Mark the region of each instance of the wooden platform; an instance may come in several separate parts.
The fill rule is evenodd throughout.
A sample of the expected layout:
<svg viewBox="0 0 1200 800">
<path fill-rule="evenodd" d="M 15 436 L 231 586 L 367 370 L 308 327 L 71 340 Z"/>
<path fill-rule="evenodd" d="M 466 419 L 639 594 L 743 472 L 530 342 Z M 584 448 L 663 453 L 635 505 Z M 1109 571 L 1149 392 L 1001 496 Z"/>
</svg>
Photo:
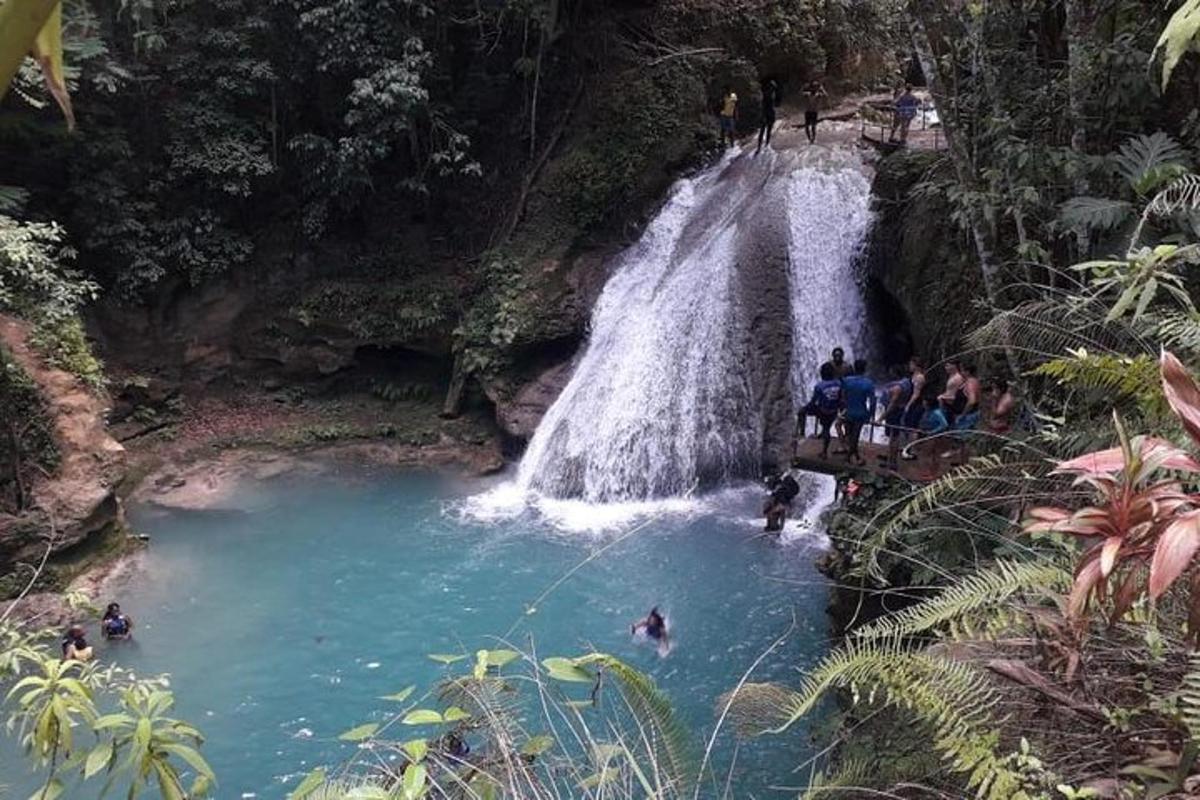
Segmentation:
<svg viewBox="0 0 1200 800">
<path fill-rule="evenodd" d="M 798 442 L 793 466 L 806 471 L 832 475 L 866 473 L 900 478 L 914 482 L 927 482 L 936 478 L 952 465 L 948 459 L 937 459 L 935 474 L 926 474 L 918 467 L 919 461 L 898 459 L 899 470 L 886 469 L 885 461 L 879 456 L 887 457 L 888 444 L 864 443 L 859 446 L 867 465 L 860 467 L 849 463 L 845 454 L 835 453 L 845 445 L 836 437 L 831 441 L 829 458 L 821 458 L 822 441 L 815 438 L 807 438 Z"/>
</svg>

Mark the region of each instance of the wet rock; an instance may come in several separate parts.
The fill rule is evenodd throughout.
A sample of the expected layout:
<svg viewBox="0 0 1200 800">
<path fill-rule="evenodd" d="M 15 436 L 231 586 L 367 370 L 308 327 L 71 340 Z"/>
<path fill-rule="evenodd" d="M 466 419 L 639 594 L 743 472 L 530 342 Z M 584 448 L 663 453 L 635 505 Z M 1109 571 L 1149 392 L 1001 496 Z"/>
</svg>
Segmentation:
<svg viewBox="0 0 1200 800">
<path fill-rule="evenodd" d="M 569 381 L 573 367 L 573 362 L 565 362 L 544 370 L 533 380 L 522 386 L 509 397 L 494 397 L 497 423 L 507 435 L 520 440 L 527 440 L 532 436 L 543 416 Z"/>
</svg>

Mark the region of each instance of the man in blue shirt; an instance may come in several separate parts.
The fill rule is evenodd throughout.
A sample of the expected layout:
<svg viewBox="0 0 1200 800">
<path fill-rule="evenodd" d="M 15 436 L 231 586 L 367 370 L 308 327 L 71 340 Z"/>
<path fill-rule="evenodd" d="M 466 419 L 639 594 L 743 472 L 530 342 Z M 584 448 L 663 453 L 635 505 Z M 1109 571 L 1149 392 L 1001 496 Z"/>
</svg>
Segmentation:
<svg viewBox="0 0 1200 800">
<path fill-rule="evenodd" d="M 921 102 L 913 93 L 911 85 L 906 85 L 903 93 L 898 96 L 894 103 L 894 116 L 892 128 L 889 138 L 889 142 L 896 142 L 896 133 L 898 128 L 900 133 L 899 142 L 902 144 L 906 143 L 910 126 L 921 106 Z"/>
<path fill-rule="evenodd" d="M 874 418 L 876 407 L 876 388 L 874 383 L 866 374 L 867 364 L 864 359 L 855 360 L 853 371 L 842 380 L 842 392 L 846 423 L 848 451 L 847 460 L 860 466 L 865 465 L 865 460 L 859 452 L 859 442 L 863 427 Z"/>
<path fill-rule="evenodd" d="M 820 381 L 814 385 L 812 397 L 806 406 L 801 410 L 799 418 L 799 438 L 804 438 L 806 430 L 806 419 L 809 414 L 816 417 L 819 427 L 819 435 L 822 441 L 822 458 L 827 458 L 830 444 L 830 433 L 842 403 L 842 388 L 841 381 L 837 379 L 834 364 L 827 362 L 820 367 Z"/>
</svg>

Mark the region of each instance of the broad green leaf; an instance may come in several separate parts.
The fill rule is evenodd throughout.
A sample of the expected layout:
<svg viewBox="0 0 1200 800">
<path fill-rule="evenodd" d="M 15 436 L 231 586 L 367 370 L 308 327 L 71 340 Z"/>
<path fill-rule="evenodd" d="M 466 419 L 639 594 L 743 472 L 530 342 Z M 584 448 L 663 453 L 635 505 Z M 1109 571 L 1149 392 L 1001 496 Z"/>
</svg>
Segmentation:
<svg viewBox="0 0 1200 800">
<path fill-rule="evenodd" d="M 593 674 L 577 666 L 574 660 L 558 657 L 544 659 L 542 663 L 552 679 L 568 682 L 592 683 L 596 679 Z"/>
<path fill-rule="evenodd" d="M 447 665 L 452 664 L 467 658 L 467 655 L 439 654 L 428 654 L 428 658 L 436 662 Z"/>
<path fill-rule="evenodd" d="M 505 649 L 491 650 L 487 651 L 487 660 L 488 666 L 500 668 L 504 666 L 520 657 L 520 653 L 516 651 Z"/>
<path fill-rule="evenodd" d="M 546 735 L 540 735 L 531 738 L 525 742 L 519 751 L 521 755 L 532 757 L 539 756 L 552 748 L 556 743 L 553 737 Z"/>
<path fill-rule="evenodd" d="M 413 739 L 403 744 L 402 748 L 414 763 L 418 763 L 423 761 L 429 750 L 428 741 L 425 739 Z"/>
<path fill-rule="evenodd" d="M 181 744 L 163 744 L 160 749 L 183 760 L 199 774 L 211 781 L 215 782 L 216 778 L 211 768 L 198 751 L 191 747 Z"/>
<path fill-rule="evenodd" d="M 445 711 L 442 716 L 443 720 L 448 723 L 460 721 L 469 718 L 470 714 L 464 710 L 456 706 L 452 706 Z"/>
<path fill-rule="evenodd" d="M 112 760 L 114 749 L 114 740 L 106 739 L 100 742 L 88 753 L 84 768 L 84 779 L 90 778 L 106 767 Z"/>
<path fill-rule="evenodd" d="M 366 723 L 353 728 L 341 734 L 338 738 L 347 741 L 362 741 L 371 737 L 381 727 L 376 723 Z"/>
<path fill-rule="evenodd" d="M 415 686 L 411 685 L 397 693 L 381 697 L 380 699 L 396 702 L 403 702 L 415 691 Z"/>
<path fill-rule="evenodd" d="M 418 800 L 425 794 L 426 772 L 424 765 L 417 764 L 410 767 L 405 771 L 402 784 L 403 797 L 407 800 Z"/>
<path fill-rule="evenodd" d="M 371 785 L 355 787 L 345 794 L 345 800 L 392 800 L 393 796 L 381 787 Z"/>
<path fill-rule="evenodd" d="M 401 723 L 409 725 L 438 724 L 443 722 L 443 717 L 439 712 L 428 709 L 418 709 L 408 713 L 403 719 Z"/>
<path fill-rule="evenodd" d="M 63 794 L 64 787 L 59 779 L 53 777 L 45 786 L 38 789 L 28 800 L 55 800 Z"/>
<path fill-rule="evenodd" d="M 292 794 L 288 794 L 288 800 L 304 800 L 309 795 L 316 791 L 325 781 L 325 770 L 318 768 L 310 772 L 305 776 L 304 780 L 300 781 L 300 785 L 292 790 Z"/>
<path fill-rule="evenodd" d="M 288 800 L 303 800 L 311 794 L 318 788 L 326 782 L 326 774 L 324 768 L 317 768 L 308 774 L 304 779 L 288 796 Z"/>
</svg>

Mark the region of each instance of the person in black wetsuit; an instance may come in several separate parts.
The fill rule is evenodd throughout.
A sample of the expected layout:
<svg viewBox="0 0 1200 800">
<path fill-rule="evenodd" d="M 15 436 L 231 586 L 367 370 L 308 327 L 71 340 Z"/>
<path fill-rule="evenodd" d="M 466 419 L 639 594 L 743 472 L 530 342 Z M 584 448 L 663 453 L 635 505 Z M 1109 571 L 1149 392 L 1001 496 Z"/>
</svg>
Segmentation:
<svg viewBox="0 0 1200 800">
<path fill-rule="evenodd" d="M 772 130 L 776 120 L 776 109 L 780 99 L 779 87 L 775 79 L 769 78 L 762 84 L 762 116 L 758 135 L 757 152 L 761 151 L 765 143 L 769 147 Z"/>
</svg>

